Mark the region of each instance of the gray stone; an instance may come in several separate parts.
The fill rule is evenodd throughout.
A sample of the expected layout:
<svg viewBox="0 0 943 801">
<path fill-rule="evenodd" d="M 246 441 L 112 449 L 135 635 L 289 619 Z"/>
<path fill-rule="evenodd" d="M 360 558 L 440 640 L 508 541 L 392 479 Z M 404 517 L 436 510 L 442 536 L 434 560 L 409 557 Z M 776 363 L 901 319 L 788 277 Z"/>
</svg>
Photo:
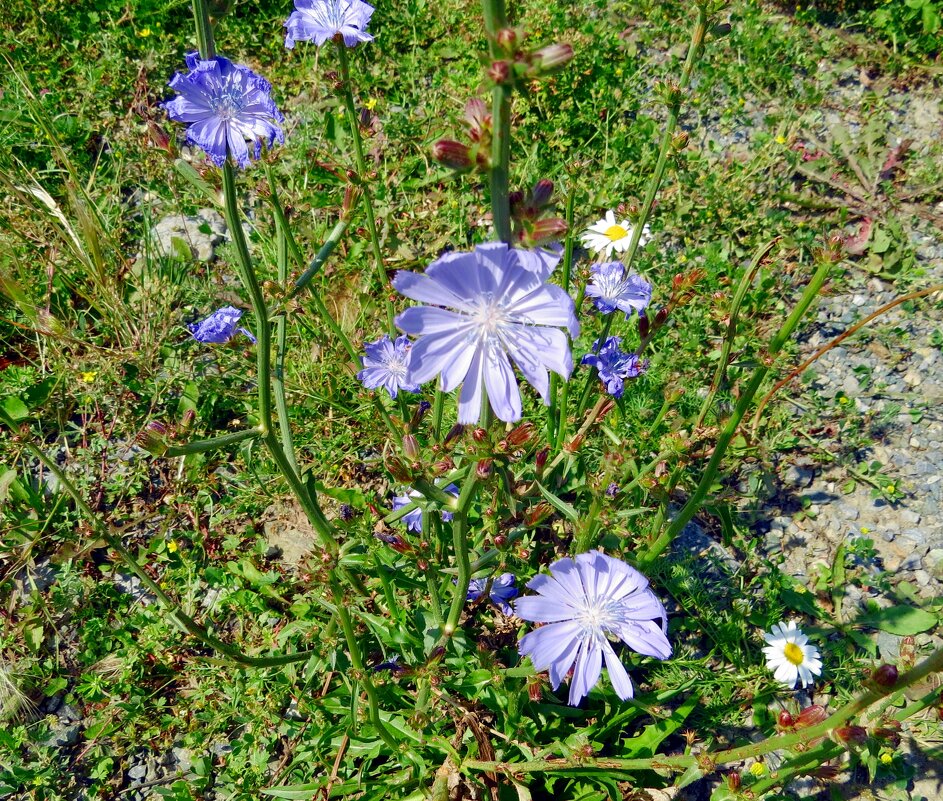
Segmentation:
<svg viewBox="0 0 943 801">
<path fill-rule="evenodd" d="M 165 257 L 183 257 L 202 262 L 211 262 L 215 257 L 215 248 L 225 240 L 226 226 L 220 214 L 213 209 L 200 209 L 196 215 L 172 215 L 164 218 L 157 223 L 150 232 L 151 238 L 150 244 L 157 255 Z"/>
<path fill-rule="evenodd" d="M 79 737 L 82 727 L 78 724 L 63 725 L 59 724 L 54 727 L 50 734 L 44 742 L 44 745 L 55 748 L 63 748 L 75 744 Z"/>
<path fill-rule="evenodd" d="M 127 773 L 128 777 L 133 780 L 142 781 L 145 777 L 147 773 L 147 765 L 142 763 L 130 768 Z"/>
</svg>

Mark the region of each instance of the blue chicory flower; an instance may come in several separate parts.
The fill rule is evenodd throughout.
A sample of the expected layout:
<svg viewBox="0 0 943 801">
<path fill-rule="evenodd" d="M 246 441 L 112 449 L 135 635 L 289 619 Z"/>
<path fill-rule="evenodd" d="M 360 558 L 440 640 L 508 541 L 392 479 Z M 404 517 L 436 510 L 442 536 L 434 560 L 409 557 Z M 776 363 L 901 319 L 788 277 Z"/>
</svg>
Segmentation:
<svg viewBox="0 0 943 801">
<path fill-rule="evenodd" d="M 251 342 L 255 343 L 256 339 L 248 330 L 242 327 L 238 327 L 238 323 L 243 313 L 240 309 L 230 306 L 226 306 L 214 312 L 204 319 L 196 323 L 187 326 L 195 340 L 203 343 L 214 344 L 220 344 L 228 342 L 237 332 L 244 334 Z"/>
<path fill-rule="evenodd" d="M 636 354 L 623 352 L 619 347 L 622 338 L 615 336 L 609 336 L 601 346 L 599 339 L 594 343 L 593 351 L 582 358 L 581 363 L 596 367 L 600 379 L 606 387 L 606 391 L 615 398 L 621 398 L 624 391 L 624 384 L 625 380 L 638 377 L 646 368 L 646 362 L 640 361 Z"/>
<path fill-rule="evenodd" d="M 286 31 L 285 48 L 292 49 L 296 41 L 312 41 L 319 46 L 339 34 L 343 36 L 346 47 L 352 47 L 361 42 L 373 41 L 373 36 L 366 32 L 366 27 L 374 11 L 374 7 L 360 0 L 295 0 L 295 9 L 285 23 Z"/>
<path fill-rule="evenodd" d="M 417 507 L 406 514 L 401 519 L 406 525 L 407 530 L 420 533 L 422 529 L 422 510 Z M 394 496 L 392 503 L 392 510 L 396 511 L 413 502 L 425 498 L 420 492 L 413 490 L 404 495 Z M 444 491 L 458 497 L 460 489 L 453 483 L 445 487 Z M 440 518 L 445 522 L 451 521 L 454 515 L 450 512 L 443 510 Z"/>
<path fill-rule="evenodd" d="M 623 311 L 628 318 L 634 311 L 641 312 L 649 305 L 652 295 L 652 285 L 636 273 L 625 275 L 625 269 L 621 262 L 615 261 L 593 265 L 591 269 L 593 280 L 585 289 L 586 296 L 593 298 L 596 309 L 605 314 L 609 314 L 617 309 Z"/>
<path fill-rule="evenodd" d="M 579 332 L 573 301 L 562 288 L 546 283 L 560 259 L 560 251 L 511 249 L 505 243 L 477 244 L 473 252 L 450 252 L 431 263 L 424 275 L 400 270 L 392 283 L 400 293 L 416 301 L 431 304 L 409 308 L 397 317 L 396 323 L 403 332 L 417 336 L 411 355 L 411 379 L 421 384 L 439 374 L 441 390 L 448 393 L 460 385 L 458 423 L 471 425 L 479 420 L 484 390 L 498 419 L 508 422 L 518 421 L 522 415 L 521 397 L 511 360 L 544 400 L 549 405 L 549 369 L 568 379 L 574 365 L 566 335 L 555 326 L 565 326 L 575 338 Z"/>
<path fill-rule="evenodd" d="M 270 148 L 275 142 L 284 143 L 284 137 L 279 124 L 284 119 L 270 96 L 271 85 L 247 67 L 233 63 L 220 55 L 203 61 L 196 52 L 185 56 L 190 73 L 176 73 L 168 85 L 180 94 L 163 105 L 171 119 L 189 124 L 186 141 L 200 147 L 218 167 L 224 165 L 228 152 L 240 167 L 246 168 L 251 160 L 246 140 L 255 142 L 254 157 L 260 158 L 262 141 Z"/>
<path fill-rule="evenodd" d="M 633 687 L 627 672 L 608 639 L 609 634 L 622 641 L 638 653 L 660 659 L 670 658 L 672 650 L 667 637 L 667 612 L 641 573 L 624 562 L 597 551 L 592 551 L 559 560 L 549 567 L 550 575 L 538 575 L 526 585 L 538 594 L 518 598 L 514 604 L 516 614 L 525 620 L 545 624 L 526 634 L 519 643 L 519 654 L 529 656 L 536 670 L 548 670 L 552 686 L 556 689 L 572 668 L 573 674 L 570 685 L 569 705 L 578 705 L 600 678 L 603 659 L 616 694 L 623 700 L 633 697 Z"/>
<path fill-rule="evenodd" d="M 365 355 L 362 359 L 363 369 L 357 373 L 357 378 L 367 389 L 375 389 L 382 386 L 395 399 L 400 389 L 409 392 L 419 392 L 419 385 L 409 380 L 409 369 L 411 345 L 405 334 L 392 341 L 388 335 L 384 335 L 373 343 L 365 343 Z"/>
<path fill-rule="evenodd" d="M 508 602 L 519 595 L 519 591 L 515 584 L 516 579 L 513 573 L 504 573 L 492 580 L 489 598 L 505 615 L 513 615 L 513 610 Z M 466 600 L 470 602 L 477 601 L 485 591 L 488 579 L 472 579 L 469 584 Z"/>
</svg>

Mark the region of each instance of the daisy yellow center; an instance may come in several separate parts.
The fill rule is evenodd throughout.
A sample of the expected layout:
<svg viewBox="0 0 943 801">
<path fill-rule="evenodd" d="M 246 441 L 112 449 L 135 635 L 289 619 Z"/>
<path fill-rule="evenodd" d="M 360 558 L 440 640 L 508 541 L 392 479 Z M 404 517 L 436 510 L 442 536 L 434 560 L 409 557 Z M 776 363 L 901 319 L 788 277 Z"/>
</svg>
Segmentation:
<svg viewBox="0 0 943 801">
<path fill-rule="evenodd" d="M 799 666 L 804 662 L 805 656 L 801 647 L 789 641 L 784 647 L 783 652 L 786 659 L 795 666 Z"/>
<path fill-rule="evenodd" d="M 604 235 L 612 241 L 617 241 L 628 236 L 628 232 L 622 225 L 613 225 L 608 227 L 604 233 Z"/>
</svg>

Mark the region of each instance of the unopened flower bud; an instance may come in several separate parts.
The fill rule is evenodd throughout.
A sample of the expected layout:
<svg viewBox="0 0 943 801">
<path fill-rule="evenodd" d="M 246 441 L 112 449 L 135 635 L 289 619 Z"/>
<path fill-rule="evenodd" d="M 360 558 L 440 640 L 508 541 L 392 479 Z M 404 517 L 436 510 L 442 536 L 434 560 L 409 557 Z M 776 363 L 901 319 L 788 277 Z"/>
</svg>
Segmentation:
<svg viewBox="0 0 943 801">
<path fill-rule="evenodd" d="M 863 746 L 867 741 L 867 731 L 864 727 L 853 725 L 837 727 L 833 732 L 836 740 L 840 743 L 850 746 Z"/>
<path fill-rule="evenodd" d="M 553 509 L 547 502 L 540 502 L 526 510 L 524 517 L 524 522 L 527 527 L 535 527 L 552 514 Z"/>
<path fill-rule="evenodd" d="M 725 775 L 726 781 L 729 788 L 734 793 L 738 792 L 741 786 L 741 777 L 738 771 L 731 771 Z"/>
<path fill-rule="evenodd" d="M 346 184 L 341 213 L 341 218 L 345 220 L 349 220 L 352 211 L 357 207 L 360 193 L 360 191 L 354 184 Z"/>
<path fill-rule="evenodd" d="M 533 438 L 535 434 L 535 428 L 532 423 L 526 422 L 517 426 L 508 433 L 506 440 L 509 447 L 514 448 L 519 448 L 529 443 Z"/>
<path fill-rule="evenodd" d="M 431 652 L 426 664 L 431 665 L 438 663 L 444 656 L 446 652 L 446 648 L 442 646 L 438 646 Z"/>
<path fill-rule="evenodd" d="M 161 456 L 166 452 L 168 447 L 167 438 L 167 430 L 166 426 L 158 421 L 150 421 L 138 435 L 136 439 L 139 446 L 149 453 L 155 456 Z"/>
<path fill-rule="evenodd" d="M 901 725 L 896 721 L 889 722 L 896 725 L 889 725 L 875 728 L 871 733 L 875 738 L 883 741 L 896 748 L 900 743 L 901 738 L 899 730 Z"/>
<path fill-rule="evenodd" d="M 574 53 L 572 46 L 567 43 L 556 43 L 537 50 L 531 54 L 532 74 L 536 76 L 548 75 L 561 69 L 573 59 Z"/>
<path fill-rule="evenodd" d="M 444 442 L 445 445 L 449 445 L 461 436 L 464 432 L 465 426 L 457 422 L 449 431 L 446 435 Z"/>
<path fill-rule="evenodd" d="M 406 483 L 411 483 L 413 476 L 413 472 L 410 466 L 396 456 L 389 456 L 386 461 L 386 466 L 389 473 L 398 481 Z"/>
<path fill-rule="evenodd" d="M 408 458 L 415 460 L 419 455 L 420 451 L 419 444 L 415 436 L 411 434 L 407 434 L 403 439 L 403 451 Z"/>
<path fill-rule="evenodd" d="M 684 149 L 687 145 L 689 140 L 689 136 L 687 132 L 682 131 L 675 134 L 672 139 L 672 146 L 675 151 L 678 152 Z"/>
<path fill-rule="evenodd" d="M 192 409 L 187 409 L 184 413 L 178 426 L 178 434 L 189 430 L 196 418 L 196 412 Z"/>
<path fill-rule="evenodd" d="M 388 545 L 396 551 L 403 554 L 408 554 L 413 552 L 413 547 L 398 534 L 393 534 L 381 532 L 374 534 L 377 538 Z"/>
<path fill-rule="evenodd" d="M 509 80 L 511 72 L 510 66 L 507 61 L 500 60 L 492 62 L 487 72 L 488 78 L 493 82 L 497 84 L 504 84 Z"/>
<path fill-rule="evenodd" d="M 602 419 L 612 411 L 616 407 L 616 402 L 614 398 L 608 398 L 601 406 L 597 415 L 597 419 Z"/>
<path fill-rule="evenodd" d="M 542 699 L 544 679 L 540 675 L 529 677 L 527 681 L 527 689 L 530 700 L 536 702 Z"/>
<path fill-rule="evenodd" d="M 565 220 L 561 218 L 549 218 L 536 221 L 533 226 L 529 236 L 530 242 L 530 246 L 537 247 L 558 241 L 566 234 L 567 229 L 567 225 Z"/>
<path fill-rule="evenodd" d="M 897 682 L 899 674 L 898 670 L 895 666 L 888 664 L 883 664 L 872 673 L 872 680 L 881 687 L 893 687 Z"/>
<path fill-rule="evenodd" d="M 434 463 L 432 467 L 433 475 L 440 476 L 454 469 L 455 465 L 453 460 L 447 456 L 442 459 Z"/>
<path fill-rule="evenodd" d="M 492 117 L 485 102 L 478 98 L 473 98 L 468 101 L 465 108 L 464 119 L 468 126 L 470 138 L 475 142 L 480 141 L 485 133 L 490 132 L 492 123 Z"/>
<path fill-rule="evenodd" d="M 488 436 L 488 432 L 483 428 L 477 427 L 473 432 L 472 437 L 476 442 L 481 443 L 487 440 Z"/>
<path fill-rule="evenodd" d="M 538 452 L 535 458 L 535 465 L 537 473 L 541 473 L 545 465 L 549 455 L 549 448 L 545 448 Z"/>
<path fill-rule="evenodd" d="M 656 312 L 655 319 L 655 327 L 659 328 L 664 325 L 668 318 L 669 314 L 667 307 L 662 307 Z"/>
<path fill-rule="evenodd" d="M 827 716 L 827 711 L 823 706 L 816 704 L 807 707 L 801 711 L 795 723 L 796 728 L 806 728 L 812 726 L 825 720 Z"/>
<path fill-rule="evenodd" d="M 571 439 L 563 448 L 569 453 L 576 453 L 580 448 L 584 439 L 584 435 L 580 434 Z"/>
<path fill-rule="evenodd" d="M 494 543 L 497 548 L 503 548 L 507 543 L 507 538 L 504 534 L 499 534 L 494 537 Z"/>
<path fill-rule="evenodd" d="M 650 331 L 650 324 L 648 316 L 643 312 L 639 312 L 638 317 L 638 324 L 639 334 L 642 339 L 646 338 Z"/>
<path fill-rule="evenodd" d="M 481 480 L 485 480 L 490 477 L 492 470 L 492 459 L 481 459 L 476 466 L 476 475 Z"/>
<path fill-rule="evenodd" d="M 778 725 L 783 728 L 791 728 L 795 725 L 795 721 L 792 715 L 787 710 L 783 710 L 779 713 L 778 720 Z"/>
<path fill-rule="evenodd" d="M 442 139 L 434 144 L 432 150 L 432 155 L 435 160 L 453 169 L 460 170 L 470 169 L 474 163 L 468 146 L 453 140 Z"/>
<path fill-rule="evenodd" d="M 513 29 L 509 28 L 505 28 L 498 31 L 496 37 L 497 44 L 510 55 L 515 52 L 519 39 L 518 33 Z"/>
<path fill-rule="evenodd" d="M 533 205 L 538 209 L 547 205 L 551 202 L 554 188 L 553 182 L 548 179 L 541 179 L 535 185 L 531 193 Z"/>
</svg>

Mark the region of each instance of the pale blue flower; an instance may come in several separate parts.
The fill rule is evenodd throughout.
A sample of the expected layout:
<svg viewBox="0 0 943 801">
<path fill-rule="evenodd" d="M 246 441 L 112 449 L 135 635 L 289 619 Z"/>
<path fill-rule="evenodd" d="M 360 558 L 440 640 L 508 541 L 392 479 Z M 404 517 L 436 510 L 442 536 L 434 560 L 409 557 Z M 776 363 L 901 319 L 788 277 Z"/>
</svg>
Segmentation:
<svg viewBox="0 0 943 801">
<path fill-rule="evenodd" d="M 199 342 L 213 344 L 220 344 L 228 342 L 238 331 L 243 334 L 255 344 L 256 338 L 246 329 L 237 325 L 244 311 L 231 306 L 226 306 L 214 312 L 204 319 L 188 326 L 193 337 Z"/>
<path fill-rule="evenodd" d="M 419 391 L 419 385 L 409 379 L 409 370 L 411 347 L 408 339 L 405 335 L 398 337 L 394 342 L 388 335 L 384 335 L 373 343 L 365 343 L 365 354 L 362 358 L 363 369 L 357 373 L 357 378 L 367 389 L 375 389 L 382 386 L 395 399 L 400 389 L 414 393 Z"/>
<path fill-rule="evenodd" d="M 647 362 L 640 361 L 636 354 L 620 351 L 621 338 L 616 336 L 609 336 L 601 346 L 599 339 L 594 343 L 593 351 L 582 358 L 581 363 L 596 367 L 600 379 L 606 387 L 606 392 L 618 399 L 623 395 L 625 380 L 638 377 L 646 368 Z"/>
<path fill-rule="evenodd" d="M 526 585 L 539 594 L 518 598 L 514 604 L 515 613 L 525 620 L 545 624 L 526 634 L 519 643 L 519 653 L 530 658 L 537 671 L 549 670 L 551 685 L 556 689 L 572 668 L 573 674 L 570 685 L 569 704 L 578 705 L 600 678 L 603 660 L 616 693 L 623 700 L 633 697 L 633 686 L 625 668 L 613 649 L 610 638 L 622 641 L 638 653 L 660 659 L 670 658 L 672 649 L 667 639 L 667 613 L 644 576 L 626 563 L 597 551 L 592 551 L 559 560 L 549 567 L 550 575 L 538 575 Z"/>
<path fill-rule="evenodd" d="M 235 64 L 221 56 L 202 61 L 197 53 L 189 53 L 186 57 L 189 74 L 176 73 L 169 84 L 180 95 L 163 105 L 172 120 L 188 123 L 187 142 L 201 148 L 218 167 L 224 165 L 228 153 L 240 167 L 247 167 L 251 159 L 246 141 L 254 142 L 254 157 L 259 158 L 263 141 L 268 147 L 285 140 L 279 124 L 284 119 L 272 100 L 270 84 L 247 67 Z"/>
<path fill-rule="evenodd" d="M 478 422 L 485 391 L 497 418 L 511 423 L 522 418 L 522 402 L 512 362 L 549 405 L 549 369 L 568 379 L 574 365 L 566 334 L 556 326 L 566 327 L 574 338 L 580 333 L 572 300 L 562 288 L 546 283 L 560 259 L 559 251 L 510 249 L 505 243 L 489 243 L 476 246 L 473 252 L 451 252 L 431 263 L 424 275 L 400 270 L 392 284 L 402 295 L 430 305 L 409 308 L 396 318 L 400 330 L 418 337 L 411 354 L 411 380 L 421 384 L 440 374 L 440 388 L 447 393 L 462 385 L 458 406 L 458 423 L 474 424 Z"/>
<path fill-rule="evenodd" d="M 617 309 L 624 312 L 628 318 L 633 312 L 642 312 L 649 305 L 652 295 L 652 285 L 636 273 L 625 275 L 625 269 L 621 262 L 609 262 L 593 265 L 591 269 L 593 280 L 585 289 L 586 296 L 594 299 L 594 304 L 599 311 L 605 314 L 611 313 Z"/>
<path fill-rule="evenodd" d="M 508 602 L 519 595 L 519 589 L 515 586 L 516 578 L 513 573 L 504 573 L 492 580 L 489 598 L 506 616 L 514 613 Z M 468 590 L 466 600 L 470 602 L 477 601 L 486 590 L 488 579 L 471 579 Z"/>
<path fill-rule="evenodd" d="M 295 0 L 295 9 L 285 23 L 286 31 L 285 47 L 291 49 L 297 41 L 312 41 L 319 46 L 341 33 L 346 47 L 352 47 L 361 42 L 373 41 L 373 36 L 366 32 L 366 27 L 374 11 L 374 7 L 360 0 Z"/>
<path fill-rule="evenodd" d="M 422 509 L 417 507 L 404 515 L 401 519 L 406 526 L 407 530 L 418 533 L 422 532 Z M 404 495 L 394 497 L 392 501 L 392 510 L 396 511 L 418 500 L 424 500 L 424 496 L 419 491 L 413 490 Z M 459 489 L 454 483 L 444 487 L 444 491 L 457 497 L 459 496 Z M 440 517 L 445 523 L 453 520 L 453 513 L 443 510 Z"/>
</svg>

